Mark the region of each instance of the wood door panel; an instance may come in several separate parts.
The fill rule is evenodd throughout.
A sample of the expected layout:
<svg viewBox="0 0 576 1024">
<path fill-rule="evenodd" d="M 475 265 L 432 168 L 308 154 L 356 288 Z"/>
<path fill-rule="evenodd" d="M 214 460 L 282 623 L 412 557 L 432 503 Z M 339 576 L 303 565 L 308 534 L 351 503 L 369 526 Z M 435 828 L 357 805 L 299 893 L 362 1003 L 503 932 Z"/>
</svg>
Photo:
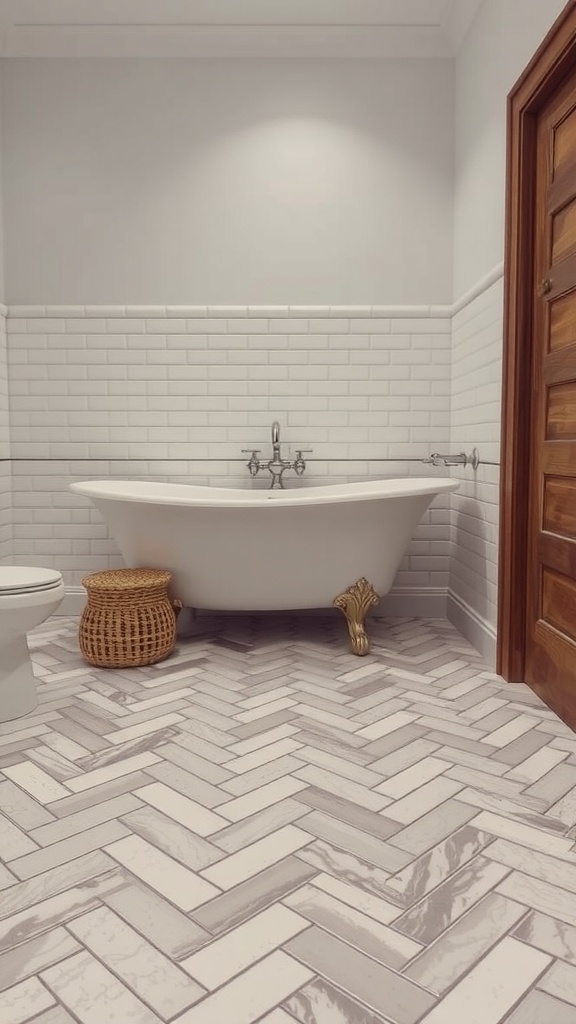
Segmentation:
<svg viewBox="0 0 576 1024">
<path fill-rule="evenodd" d="M 538 119 L 537 135 L 534 278 L 535 283 L 532 331 L 532 348 L 530 446 L 530 504 L 528 528 L 525 661 L 525 677 L 550 706 L 576 724 L 576 112 L 576 71 L 572 83 L 567 82 Z"/>
<path fill-rule="evenodd" d="M 557 350 L 576 343 L 576 299 L 575 290 L 574 289 L 550 301 L 549 305 L 550 311 L 549 351 L 553 352 Z"/>
<path fill-rule="evenodd" d="M 552 265 L 576 252 L 576 198 L 574 198 L 552 217 Z"/>
<path fill-rule="evenodd" d="M 551 625 L 573 641 L 576 640 L 576 581 L 545 568 L 542 574 L 542 619 Z"/>
<path fill-rule="evenodd" d="M 550 353 L 543 364 L 543 383 L 548 387 L 565 383 L 576 379 L 576 345 L 567 347 Z"/>
<path fill-rule="evenodd" d="M 576 542 L 570 538 L 568 543 L 566 538 L 552 533 L 543 532 L 540 536 L 537 547 L 537 554 L 541 563 L 563 575 L 576 577 Z M 540 606 L 538 607 L 537 619 L 541 614 Z"/>
<path fill-rule="evenodd" d="M 548 403 L 546 421 L 546 440 L 576 440 L 576 379 L 569 382 L 550 387 L 548 391 Z"/>
<path fill-rule="evenodd" d="M 569 479 L 546 477 L 544 484 L 543 521 L 542 525 L 544 530 L 564 537 L 568 537 L 576 540 L 576 481 Z"/>
<path fill-rule="evenodd" d="M 553 152 L 553 161 L 554 177 L 572 164 L 573 154 L 576 149 L 576 108 L 573 108 L 556 127 L 554 131 Z"/>
</svg>

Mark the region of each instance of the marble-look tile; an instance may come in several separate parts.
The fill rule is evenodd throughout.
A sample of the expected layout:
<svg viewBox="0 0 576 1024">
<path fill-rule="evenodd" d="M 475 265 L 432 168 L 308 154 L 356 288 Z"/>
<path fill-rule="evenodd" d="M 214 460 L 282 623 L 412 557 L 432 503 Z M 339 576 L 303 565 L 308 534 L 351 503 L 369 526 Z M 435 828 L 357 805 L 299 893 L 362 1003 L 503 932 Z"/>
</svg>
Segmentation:
<svg viewBox="0 0 576 1024">
<path fill-rule="evenodd" d="M 273 804 L 291 796 L 308 787 L 306 782 L 287 776 L 265 785 L 255 791 L 232 800 L 228 803 L 220 805 L 219 814 L 230 821 L 235 822 L 247 817 Z"/>
<path fill-rule="evenodd" d="M 295 800 L 289 798 L 280 801 L 258 812 L 229 825 L 210 837 L 212 842 L 218 847 L 228 853 L 233 853 L 254 842 L 277 831 L 284 826 L 296 822 L 309 812 L 308 808 Z"/>
<path fill-rule="evenodd" d="M 38 845 L 19 828 L 15 825 L 4 815 L 0 813 L 0 858 L 4 861 L 9 861 L 35 851 L 38 850 Z"/>
<path fill-rule="evenodd" d="M 131 990 L 162 1018 L 169 1019 L 182 1012 L 205 995 L 205 988 L 197 984 L 186 974 L 107 907 L 101 907 L 69 922 L 67 927 L 78 940 Z"/>
<path fill-rule="evenodd" d="M 219 848 L 150 806 L 145 806 L 122 817 L 122 823 L 127 826 L 132 832 L 194 872 L 198 871 L 222 859 L 225 855 Z"/>
<path fill-rule="evenodd" d="M 0 924 L 0 953 L 6 952 L 19 943 L 47 932 L 75 917 L 96 907 L 105 889 L 113 890 L 122 886 L 123 880 L 116 875 L 108 875 L 94 881 L 87 887 L 75 887 L 39 902 L 33 907 L 7 917 Z"/>
<path fill-rule="evenodd" d="M 148 886 L 127 873 L 124 884 L 109 892 L 102 893 L 100 898 L 105 904 L 162 952 L 174 960 L 180 959 L 206 943 L 210 938 L 209 933 Z"/>
<path fill-rule="evenodd" d="M 537 828 L 513 820 L 509 820 L 499 815 L 487 811 L 483 811 L 476 817 L 475 826 L 484 831 L 530 848 L 570 859 L 573 844 L 569 839 L 543 832 Z"/>
<path fill-rule="evenodd" d="M 297 857 L 290 856 L 239 885 L 191 913 L 194 920 L 214 934 L 218 934 L 240 923 L 259 911 L 272 904 L 310 879 L 317 873 L 317 869 L 301 862 Z"/>
<path fill-rule="evenodd" d="M 235 758 L 234 760 L 227 762 L 227 767 L 233 772 L 240 774 L 247 772 L 287 755 L 291 754 L 300 749 L 301 744 L 289 738 L 276 742 L 250 753 Z"/>
<path fill-rule="evenodd" d="M 486 752 L 481 757 L 477 754 L 463 749 L 459 749 L 447 742 L 446 744 L 438 747 L 436 751 L 438 757 L 449 760 L 455 764 L 464 767 L 468 767 L 477 770 L 495 777 L 502 777 L 508 770 L 508 766 L 504 764 L 486 757 Z"/>
<path fill-rule="evenodd" d="M 39 827 L 32 830 L 30 834 L 36 844 L 47 846 L 65 839 L 82 832 L 96 825 L 128 813 L 142 806 L 142 802 L 130 794 L 125 794 L 109 801 L 105 801 L 94 807 L 68 815 L 67 817 Z"/>
<path fill-rule="evenodd" d="M 296 892 L 286 897 L 284 903 L 314 924 L 338 937 L 379 962 L 399 971 L 408 960 L 418 955 L 423 948 L 420 944 L 344 903 L 332 895 L 320 890 L 312 885 L 305 885 Z"/>
<path fill-rule="evenodd" d="M 60 800 L 50 804 L 50 810 L 52 817 L 62 818 L 86 809 L 94 807 L 104 801 L 116 798 L 150 782 L 150 778 L 142 772 L 138 771 L 92 788 L 83 792 L 72 794 Z"/>
<path fill-rule="evenodd" d="M 78 770 L 75 764 L 46 745 L 40 745 L 30 750 L 28 756 L 30 760 L 48 773 L 51 777 L 57 781 L 64 782 L 68 779 L 77 775 Z"/>
<path fill-rule="evenodd" d="M 496 776 L 487 772 L 458 764 L 451 766 L 446 773 L 447 777 L 461 782 L 467 786 L 480 791 L 514 800 L 521 796 L 522 801 L 526 806 L 541 810 L 545 806 L 542 801 L 534 798 L 527 798 L 522 795 L 523 786 L 519 782 L 513 781 L 508 777 Z"/>
<path fill-rule="evenodd" d="M 481 856 L 477 856 L 444 882 L 427 897 L 395 921 L 394 927 L 424 944 L 429 944 L 459 918 L 508 874 L 508 869 Z"/>
<path fill-rule="evenodd" d="M 421 786 L 408 795 L 386 808 L 386 817 L 407 825 L 421 818 L 431 810 L 447 801 L 462 789 L 462 784 L 443 777 L 439 777 Z"/>
<path fill-rule="evenodd" d="M 320 873 L 312 881 L 313 886 L 334 897 L 339 901 L 357 910 L 383 924 L 389 924 L 401 915 L 404 909 L 358 886 L 334 877 L 326 873 Z"/>
<path fill-rule="evenodd" d="M 181 962 L 182 967 L 198 982 L 208 990 L 213 990 L 258 961 L 310 926 L 308 920 L 289 908 L 280 904 L 268 908 L 192 955 Z"/>
<path fill-rule="evenodd" d="M 546 805 L 541 801 L 536 802 L 538 809 L 534 809 L 535 798 L 525 798 L 521 793 L 521 801 L 504 796 L 466 787 L 457 794 L 456 799 L 482 810 L 492 811 L 510 820 L 539 829 L 544 833 L 548 832 L 561 836 L 565 836 L 566 828 L 564 824 L 549 813 L 545 814 L 538 812 L 546 810 Z"/>
<path fill-rule="evenodd" d="M 550 995 L 576 1006 L 576 966 L 570 965 L 566 963 L 559 962 L 552 965 L 548 971 L 541 977 L 538 983 L 538 987 Z"/>
<path fill-rule="evenodd" d="M 384 796 L 374 791 L 326 770 L 315 766 L 307 766 L 294 772 L 295 777 L 315 787 L 345 798 L 369 810 L 377 812 L 388 806 L 391 802 L 390 798 Z"/>
<path fill-rule="evenodd" d="M 399 800 L 425 784 L 431 781 L 451 767 L 451 762 L 445 761 L 435 757 L 424 757 L 418 763 L 398 773 L 375 787 L 376 791 L 395 800 Z"/>
<path fill-rule="evenodd" d="M 422 1024 L 445 1024 L 452 1021 L 465 1021 L 469 1024 L 497 1024 L 532 985 L 549 964 L 550 958 L 539 951 L 523 945 L 514 939 L 506 937 L 453 989 L 422 1020 Z"/>
<path fill-rule="evenodd" d="M 571 893 L 576 892 L 576 857 L 571 863 L 502 839 L 496 839 L 485 852 L 485 856 L 506 866 L 567 890 Z"/>
<path fill-rule="evenodd" d="M 0 955 L 0 990 L 4 990 L 33 975 L 45 968 L 79 951 L 80 946 L 63 927 L 56 927 L 51 930 L 35 937 L 7 951 Z"/>
<path fill-rule="evenodd" d="M 137 835 L 129 835 L 106 847 L 106 852 L 143 881 L 168 899 L 182 910 L 190 911 L 219 894 L 219 889 L 203 878 L 186 868 Z"/>
<path fill-rule="evenodd" d="M 507 777 L 528 785 L 534 784 L 560 763 L 565 760 L 568 755 L 567 751 L 554 750 L 548 747 L 544 747 L 516 766 L 509 770 Z"/>
<path fill-rule="evenodd" d="M 576 823 L 576 785 L 557 802 L 551 806 L 548 812 L 550 817 L 563 823 L 568 828 L 572 828 Z"/>
<path fill-rule="evenodd" d="M 405 975 L 428 990 L 441 995 L 463 975 L 471 969 L 478 960 L 510 931 L 527 913 L 526 908 L 495 893 L 489 893 L 442 935 L 430 948 L 423 951 L 404 971 Z"/>
<path fill-rule="evenodd" d="M 222 889 L 228 890 L 304 847 L 312 841 L 312 836 L 293 825 L 287 825 L 274 834 L 257 841 L 244 849 L 201 871 L 202 877 Z"/>
<path fill-rule="evenodd" d="M 66 1010 L 61 1006 L 55 1006 L 33 1019 L 35 1024 L 75 1024 L 74 1020 Z"/>
<path fill-rule="evenodd" d="M 0 993 L 0 1018 L 3 1024 L 23 1024 L 32 1017 L 55 1004 L 55 999 L 45 986 L 37 978 L 30 978 Z"/>
<path fill-rule="evenodd" d="M 99 850 L 85 855 L 46 872 L 40 877 L 21 882 L 4 891 L 0 900 L 0 919 L 32 907 L 40 901 L 76 885 L 96 881 L 101 876 L 107 874 L 116 869 L 116 863 Z"/>
<path fill-rule="evenodd" d="M 53 967 L 42 972 L 40 976 L 48 988 L 75 1016 L 83 1024 L 102 1024 L 102 1014 L 106 1012 L 107 1024 L 123 1024 L 127 1021 L 136 1021 L 140 1024 L 159 1024 L 160 1018 L 149 1009 L 103 966 L 86 952 L 82 952 Z"/>
<path fill-rule="evenodd" d="M 291 1016 L 286 1015 L 284 1021 L 278 1021 L 278 1024 L 293 1024 L 294 1019 L 301 1024 L 384 1024 L 383 1018 L 374 1014 L 321 977 L 311 982 L 287 1000 L 285 1005 L 290 1011 Z M 261 1024 L 266 1024 L 268 1017 Z M 272 1019 L 269 1024 L 276 1024 Z"/>
<path fill-rule="evenodd" d="M 334 794 L 310 785 L 309 787 L 296 795 L 295 799 L 307 807 L 316 809 L 325 813 L 336 819 L 371 835 L 385 840 L 401 829 L 401 825 L 386 818 L 381 814 L 359 806 L 341 795 Z"/>
<path fill-rule="evenodd" d="M 526 789 L 526 795 L 540 798 L 544 800 L 547 804 L 551 804 L 557 801 L 573 788 L 574 784 L 574 777 L 573 768 L 567 764 L 559 764 L 536 782 Z"/>
<path fill-rule="evenodd" d="M 170 787 L 180 794 L 195 801 L 205 807 L 211 809 L 227 801 L 229 797 L 225 791 L 201 779 L 197 778 L 189 772 L 171 763 L 161 762 L 146 767 L 146 774 Z"/>
<path fill-rule="evenodd" d="M 379 720 L 359 730 L 357 735 L 368 741 L 374 741 L 386 736 L 395 731 L 413 723 L 417 716 L 404 711 L 400 711 L 389 716 L 385 715 Z"/>
<path fill-rule="evenodd" d="M 46 824 L 54 820 L 54 816 L 44 807 L 11 781 L 0 781 L 0 810 L 22 829 L 32 829 Z"/>
<path fill-rule="evenodd" d="M 317 973 L 355 998 L 360 1000 L 373 1010 L 398 1024 L 415 1024 L 434 1003 L 433 996 L 383 965 L 376 962 L 337 938 L 317 927 L 313 926 L 288 943 L 286 949 Z"/>
<path fill-rule="evenodd" d="M 10 862 L 10 868 L 20 879 L 25 880 L 73 860 L 89 852 L 100 850 L 108 844 L 130 838 L 129 830 L 117 821 L 113 820 L 83 832 Z"/>
<path fill-rule="evenodd" d="M 576 927 L 576 895 L 542 880 L 514 871 L 498 886 L 497 891 L 503 895 L 522 904 L 528 908 L 539 910 L 543 915 L 548 915 Z"/>
<path fill-rule="evenodd" d="M 268 1014 L 260 1020 L 260 1024 L 294 1024 L 295 1018 L 286 1012 L 282 1008 L 278 1007 Z"/>
<path fill-rule="evenodd" d="M 262 731 L 258 734 L 248 738 L 240 739 L 230 745 L 228 749 L 234 756 L 241 756 L 283 739 L 288 738 L 292 736 L 299 731 L 295 726 L 284 723 L 270 729 Z"/>
<path fill-rule="evenodd" d="M 157 764 L 161 760 L 158 755 L 150 753 L 141 753 L 102 768 L 98 768 L 66 781 L 70 791 L 78 793 L 120 777 Z M 62 796 L 70 795 L 60 787 L 63 791 L 58 795 L 51 798 L 55 800 Z"/>
<path fill-rule="evenodd" d="M 540 912 L 531 911 L 514 931 L 514 935 L 521 940 L 569 963 L 576 965 L 576 926 L 571 925 Z"/>
<path fill-rule="evenodd" d="M 493 840 L 489 834 L 480 832 L 470 824 L 455 832 L 399 872 L 388 879 L 387 886 L 408 905 L 420 899 L 438 886 L 448 877 L 483 850 Z"/>
<path fill-rule="evenodd" d="M 368 834 L 346 823 L 341 822 L 319 811 L 313 811 L 300 821 L 300 828 L 318 838 L 334 845 L 343 851 L 350 853 L 383 870 L 393 872 L 405 866 L 408 860 L 408 856 L 379 838 Z"/>
<path fill-rule="evenodd" d="M 227 826 L 227 819 L 206 808 L 201 804 L 182 795 L 163 783 L 156 782 L 135 790 L 134 796 L 159 810 L 186 828 L 200 836 L 205 837 L 218 831 Z"/>
<path fill-rule="evenodd" d="M 162 745 L 158 752 L 167 761 L 182 768 L 197 778 L 217 786 L 232 778 L 231 772 L 220 764 L 215 764 L 199 756 L 195 753 L 176 743 L 169 742 Z"/>
<path fill-rule="evenodd" d="M 41 768 L 27 760 L 23 762 L 3 769 L 3 774 L 41 804 L 45 804 L 69 795 L 69 790 L 56 781 Z"/>
<path fill-rule="evenodd" d="M 575 1024 L 576 1018 L 574 1007 L 556 999 L 539 990 L 533 990 L 528 995 L 517 1007 L 510 1016 L 506 1017 L 506 1024 L 551 1024 Z"/>
<path fill-rule="evenodd" d="M 179 1018 L 178 1024 L 221 1024 L 225 1021 L 234 1021 L 234 1024 L 250 1024 L 281 1002 L 294 991 L 307 983 L 313 976 L 311 971 L 283 952 L 275 951 L 205 999 L 202 1003 L 188 1011 Z"/>
<path fill-rule="evenodd" d="M 418 763 L 424 758 L 438 750 L 438 744 L 432 743 L 425 739 L 416 739 L 404 746 L 372 762 L 371 769 L 376 772 L 387 777 L 394 776 Z"/>
<path fill-rule="evenodd" d="M 258 789 L 278 779 L 295 772 L 303 764 L 291 755 L 285 755 L 224 782 L 220 788 L 224 793 L 228 793 L 229 797 L 238 797 Z"/>
</svg>

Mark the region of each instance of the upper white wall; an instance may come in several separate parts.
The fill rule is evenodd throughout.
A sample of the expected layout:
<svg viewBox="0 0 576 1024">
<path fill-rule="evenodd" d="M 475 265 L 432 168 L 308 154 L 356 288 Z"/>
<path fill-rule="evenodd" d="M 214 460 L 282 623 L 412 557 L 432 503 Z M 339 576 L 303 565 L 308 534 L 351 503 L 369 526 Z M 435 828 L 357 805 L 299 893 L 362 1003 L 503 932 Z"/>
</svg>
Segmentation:
<svg viewBox="0 0 576 1024">
<path fill-rule="evenodd" d="M 445 303 L 451 299 L 453 156 L 453 62 L 446 60 L 401 61 L 33 60 L 3 60 L 5 156 L 5 224 L 7 251 L 7 300 L 12 303 L 295 304 Z"/>
<path fill-rule="evenodd" d="M 506 97 L 512 87 L 565 4 L 565 0 L 484 0 L 456 60 L 456 167 L 454 247 L 454 298 L 458 298 L 503 260 L 506 156 Z"/>
</svg>

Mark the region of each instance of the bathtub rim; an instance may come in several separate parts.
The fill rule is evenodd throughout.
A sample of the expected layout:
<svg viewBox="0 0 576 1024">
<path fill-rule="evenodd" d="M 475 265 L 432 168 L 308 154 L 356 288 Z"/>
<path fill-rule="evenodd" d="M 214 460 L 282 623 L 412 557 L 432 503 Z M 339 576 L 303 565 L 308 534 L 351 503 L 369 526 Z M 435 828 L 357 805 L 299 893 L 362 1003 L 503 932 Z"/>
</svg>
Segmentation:
<svg viewBox="0 0 576 1024">
<path fill-rule="evenodd" d="M 400 499 L 412 496 L 431 495 L 455 492 L 460 486 L 460 481 L 453 478 L 413 477 L 389 478 L 372 481 L 299 487 L 295 489 L 231 488 L 191 484 L 175 484 L 156 481 L 128 480 L 98 480 L 73 482 L 69 486 L 69 490 L 94 500 L 178 507 L 199 507 L 219 509 L 234 508 L 261 508 L 307 506 L 352 503 L 368 501 Z"/>
</svg>

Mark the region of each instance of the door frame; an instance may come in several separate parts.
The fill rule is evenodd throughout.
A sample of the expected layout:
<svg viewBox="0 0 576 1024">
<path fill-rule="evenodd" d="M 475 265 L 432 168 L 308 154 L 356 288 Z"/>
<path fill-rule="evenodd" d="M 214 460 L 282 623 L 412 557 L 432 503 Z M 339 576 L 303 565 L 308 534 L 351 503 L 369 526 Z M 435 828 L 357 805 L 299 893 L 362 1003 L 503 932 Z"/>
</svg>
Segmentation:
<svg viewBox="0 0 576 1024">
<path fill-rule="evenodd" d="M 528 540 L 529 478 L 530 459 L 529 432 L 531 414 L 533 301 L 535 285 L 533 268 L 535 208 L 537 115 L 567 73 L 576 66 L 576 0 L 570 0 L 508 96 L 505 269 L 504 274 L 504 325 L 500 493 L 500 533 L 497 653 L 497 671 L 509 682 L 524 682 L 526 621 L 524 596 L 527 589 L 526 552 Z"/>
</svg>

